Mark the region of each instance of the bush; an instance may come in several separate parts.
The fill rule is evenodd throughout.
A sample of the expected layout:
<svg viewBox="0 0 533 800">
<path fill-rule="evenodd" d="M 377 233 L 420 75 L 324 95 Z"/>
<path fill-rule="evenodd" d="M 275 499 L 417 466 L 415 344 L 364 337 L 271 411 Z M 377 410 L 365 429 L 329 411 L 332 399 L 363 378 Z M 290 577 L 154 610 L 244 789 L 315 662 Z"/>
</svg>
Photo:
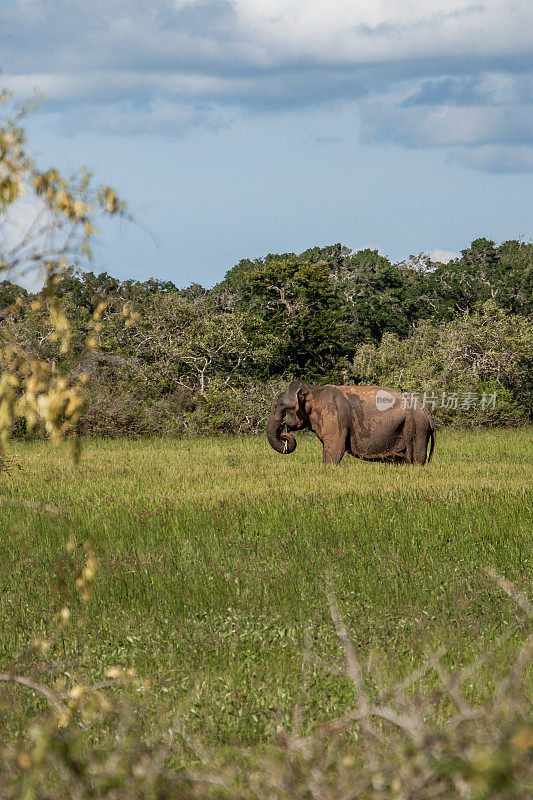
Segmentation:
<svg viewBox="0 0 533 800">
<path fill-rule="evenodd" d="M 420 323 L 408 338 L 401 340 L 394 334 L 385 334 L 379 345 L 364 344 L 356 351 L 350 370 L 357 383 L 378 383 L 406 393 L 417 393 L 422 400 L 424 393 L 435 397 L 434 408 L 429 405 L 438 423 L 463 426 L 482 425 L 520 425 L 530 420 L 533 403 L 533 329 L 528 319 L 518 315 L 510 316 L 489 301 L 476 312 L 439 325 L 427 321 Z M 442 397 L 443 391 L 448 397 L 452 392 L 458 395 L 457 408 L 445 408 Z M 476 402 L 468 407 L 464 397 L 468 392 L 476 396 Z M 497 394 L 495 408 L 491 407 L 490 397 Z"/>
<path fill-rule="evenodd" d="M 126 382 L 116 385 L 112 393 L 104 381 L 93 381 L 84 416 L 80 424 L 80 431 L 82 435 L 130 438 L 144 436 L 190 436 L 194 435 L 259 433 L 264 431 L 275 395 L 282 389 L 282 382 L 256 383 L 251 381 L 235 389 L 215 381 L 211 382 L 204 394 L 194 393 L 182 387 L 176 387 L 176 391 L 153 398 L 148 391 L 134 393 Z M 21 431 L 17 430 L 13 435 L 20 435 Z"/>
</svg>

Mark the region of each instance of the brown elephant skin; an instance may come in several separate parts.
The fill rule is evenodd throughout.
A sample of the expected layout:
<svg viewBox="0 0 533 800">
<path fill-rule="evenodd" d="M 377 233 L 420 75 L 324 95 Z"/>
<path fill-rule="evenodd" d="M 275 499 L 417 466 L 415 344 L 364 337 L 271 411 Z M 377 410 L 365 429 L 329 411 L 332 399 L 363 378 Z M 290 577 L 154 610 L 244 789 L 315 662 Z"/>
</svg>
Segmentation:
<svg viewBox="0 0 533 800">
<path fill-rule="evenodd" d="M 296 448 L 296 440 L 291 431 L 309 429 L 316 433 L 323 446 L 323 463 L 328 464 L 339 464 L 346 452 L 358 458 L 391 462 L 404 462 L 423 465 L 431 460 L 435 442 L 435 427 L 429 410 L 419 403 L 411 408 L 405 407 L 401 394 L 393 390 L 378 386 L 356 386 L 312 385 L 302 381 L 295 381 L 283 392 L 278 395 L 272 409 L 267 426 L 267 438 L 273 449 L 283 454 L 292 453 Z M 429 457 L 426 451 L 430 443 Z M 281 431 L 285 425 L 287 432 Z"/>
</svg>

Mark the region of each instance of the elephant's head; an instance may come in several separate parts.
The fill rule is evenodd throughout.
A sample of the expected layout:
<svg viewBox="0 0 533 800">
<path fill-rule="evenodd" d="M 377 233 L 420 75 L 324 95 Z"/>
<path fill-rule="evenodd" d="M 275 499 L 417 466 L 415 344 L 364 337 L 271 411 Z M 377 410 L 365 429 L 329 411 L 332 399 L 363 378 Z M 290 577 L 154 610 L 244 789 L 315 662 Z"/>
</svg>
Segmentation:
<svg viewBox="0 0 533 800">
<path fill-rule="evenodd" d="M 308 420 L 307 413 L 305 409 L 306 401 L 310 386 L 300 380 L 291 384 L 288 389 L 278 395 L 272 408 L 267 426 L 267 437 L 270 444 L 277 452 L 284 454 L 292 453 L 296 448 L 296 438 L 289 432 L 282 432 L 282 426 L 286 426 L 288 431 L 299 430 L 307 426 Z"/>
</svg>

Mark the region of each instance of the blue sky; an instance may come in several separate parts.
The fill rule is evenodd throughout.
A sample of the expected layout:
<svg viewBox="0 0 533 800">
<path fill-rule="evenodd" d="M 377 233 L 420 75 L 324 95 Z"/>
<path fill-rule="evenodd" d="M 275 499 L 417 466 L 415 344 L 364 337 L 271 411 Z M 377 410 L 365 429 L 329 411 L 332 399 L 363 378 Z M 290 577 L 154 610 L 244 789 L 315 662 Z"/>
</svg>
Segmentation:
<svg viewBox="0 0 533 800">
<path fill-rule="evenodd" d="M 184 286 L 196 281 L 211 286 L 239 259 L 339 242 L 356 249 L 371 245 L 396 261 L 422 251 L 451 256 L 479 236 L 532 239 L 533 192 L 533 4 L 528 0 L 489 0 L 482 2 L 395 0 L 155 0 L 150 4 L 136 0 L 2 0 L 0 7 L 0 84 L 13 90 L 17 99 L 27 99 L 36 89 L 48 97 L 29 123 L 30 143 L 41 164 L 68 170 L 85 164 L 122 193 L 141 226 L 105 227 L 92 266 L 123 278 L 160 277 Z"/>
</svg>

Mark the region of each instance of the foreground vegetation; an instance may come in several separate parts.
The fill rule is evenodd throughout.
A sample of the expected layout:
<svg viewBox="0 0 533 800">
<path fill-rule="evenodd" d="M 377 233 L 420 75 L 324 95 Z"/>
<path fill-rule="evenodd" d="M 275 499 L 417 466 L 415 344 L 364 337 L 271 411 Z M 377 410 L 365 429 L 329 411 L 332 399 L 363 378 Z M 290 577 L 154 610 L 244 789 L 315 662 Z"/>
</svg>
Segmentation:
<svg viewBox="0 0 533 800">
<path fill-rule="evenodd" d="M 346 458 L 337 470 L 321 466 L 318 440 L 304 434 L 294 455 L 284 458 L 271 451 L 265 440 L 253 437 L 171 441 L 87 441 L 79 467 L 71 467 L 60 450 L 40 442 L 15 444 L 4 478 L 1 498 L 0 585 L 2 596 L 0 627 L 1 671 L 24 671 L 38 682 L 65 692 L 75 684 L 98 684 L 112 668 L 132 669 L 150 684 L 123 686 L 119 694 L 133 705 L 137 744 L 172 728 L 179 716 L 179 729 L 224 753 L 272 742 L 281 731 L 292 731 L 297 707 L 302 731 L 307 734 L 353 709 L 358 693 L 341 671 L 342 651 L 326 599 L 328 585 L 334 589 L 342 618 L 354 632 L 360 657 L 369 670 L 368 690 L 373 698 L 421 665 L 431 652 L 443 647 L 442 664 L 452 671 L 495 649 L 463 687 L 469 703 L 485 704 L 526 638 L 528 625 L 520 608 L 501 592 L 484 570 L 490 566 L 526 593 L 531 591 L 532 557 L 530 492 L 532 465 L 529 429 L 497 432 L 440 432 L 435 459 L 429 467 L 418 469 L 360 462 Z M 8 741 L 22 730 L 47 703 L 38 695 L 10 685 L 2 687 L 2 725 Z M 424 679 L 442 723 L 458 710 L 431 672 Z M 188 764 L 195 759 L 179 735 L 170 748 L 171 764 Z M 93 589 L 84 601 L 74 580 L 94 554 L 98 566 L 84 574 Z M 60 615 L 65 606 L 71 611 L 68 623 Z M 53 642 L 43 655 L 40 641 Z"/>
</svg>

